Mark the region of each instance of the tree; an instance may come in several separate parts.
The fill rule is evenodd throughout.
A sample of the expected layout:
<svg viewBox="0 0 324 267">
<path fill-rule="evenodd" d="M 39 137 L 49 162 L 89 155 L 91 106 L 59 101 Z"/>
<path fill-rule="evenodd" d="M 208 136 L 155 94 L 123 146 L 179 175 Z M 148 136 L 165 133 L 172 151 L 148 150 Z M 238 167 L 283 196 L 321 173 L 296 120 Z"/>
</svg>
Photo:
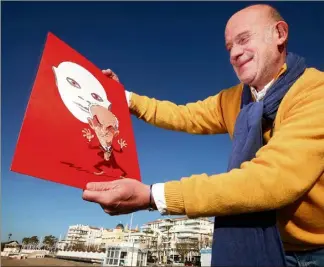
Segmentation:
<svg viewBox="0 0 324 267">
<path fill-rule="evenodd" d="M 98 252 L 102 253 L 101 252 L 105 253 L 106 252 L 106 248 L 100 248 L 96 251 Z"/>
<path fill-rule="evenodd" d="M 24 237 L 22 240 L 22 244 L 26 245 L 30 244 L 30 238 L 28 237 Z"/>
<path fill-rule="evenodd" d="M 22 243 L 25 248 L 32 244 L 31 241 L 30 237 L 25 237 L 22 239 Z"/>
<path fill-rule="evenodd" d="M 30 244 L 34 246 L 32 247 L 36 247 L 38 245 L 39 241 L 38 237 L 37 236 L 34 236 L 30 237 Z"/>
<path fill-rule="evenodd" d="M 80 242 L 78 242 L 73 244 L 72 244 L 70 248 L 71 250 L 78 251 L 86 251 L 87 249 L 84 243 Z"/>
<path fill-rule="evenodd" d="M 95 245 L 93 244 L 91 244 L 87 246 L 87 252 L 96 252 L 97 249 Z"/>
<path fill-rule="evenodd" d="M 51 235 L 47 236 L 45 236 L 43 242 L 44 245 L 46 249 L 51 250 L 53 249 L 58 240 L 55 236 Z"/>
<path fill-rule="evenodd" d="M 9 242 L 12 236 L 12 233 L 9 233 L 8 236 L 8 240 Z"/>
</svg>

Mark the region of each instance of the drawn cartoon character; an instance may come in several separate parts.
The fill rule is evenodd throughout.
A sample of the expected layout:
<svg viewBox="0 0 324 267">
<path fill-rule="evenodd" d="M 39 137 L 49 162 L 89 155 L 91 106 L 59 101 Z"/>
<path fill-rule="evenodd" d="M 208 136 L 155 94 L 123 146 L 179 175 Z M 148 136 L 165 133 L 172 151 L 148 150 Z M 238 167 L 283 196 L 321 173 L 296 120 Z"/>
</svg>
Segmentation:
<svg viewBox="0 0 324 267">
<path fill-rule="evenodd" d="M 103 87 L 99 81 L 87 70 L 81 66 L 75 63 L 71 62 L 61 62 L 58 67 L 52 67 L 55 75 L 57 87 L 62 100 L 66 107 L 71 113 L 73 116 L 84 123 L 88 123 L 88 119 L 87 119 L 90 115 L 89 107 L 96 104 L 108 109 L 110 107 L 111 103 L 108 101 L 106 93 Z"/>
<path fill-rule="evenodd" d="M 113 139 L 119 135 L 119 123 L 117 118 L 111 111 L 111 103 L 108 101 L 106 93 L 100 82 L 87 70 L 78 64 L 71 62 L 61 62 L 58 67 L 52 67 L 55 75 L 56 83 L 61 98 L 66 107 L 76 119 L 84 123 L 88 123 L 91 129 L 94 131 L 95 135 L 91 133 L 91 130 L 86 128 L 82 130 L 83 136 L 90 142 L 95 136 L 98 138 L 100 145 L 90 147 L 93 149 L 100 149 L 99 155 L 105 160 L 95 165 L 96 169 L 100 170 L 99 174 L 104 173 L 98 168 L 102 165 L 105 165 L 109 167 L 118 166 L 113 155 L 113 151 L 122 152 L 123 148 L 127 146 L 126 141 L 122 139 L 118 140 L 119 148 L 113 148 Z"/>
<path fill-rule="evenodd" d="M 126 141 L 120 138 L 117 142 L 119 146 L 117 148 L 114 144 L 114 140 L 119 134 L 119 128 L 118 130 L 119 123 L 117 117 L 112 113 L 110 109 L 107 109 L 99 105 L 91 105 L 89 109 L 92 118 L 88 118 L 89 124 L 94 131 L 100 143 L 101 152 L 97 154 L 103 154 L 104 160 L 95 165 L 95 167 L 99 172 L 94 173 L 99 175 L 105 172 L 100 168 L 103 166 L 120 169 L 122 171 L 122 175 L 126 175 L 126 173 L 117 163 L 114 156 L 114 152 L 122 152 L 124 147 L 128 147 Z M 90 130 L 85 128 L 83 131 L 83 135 L 91 145 L 91 141 L 94 137 Z"/>
</svg>

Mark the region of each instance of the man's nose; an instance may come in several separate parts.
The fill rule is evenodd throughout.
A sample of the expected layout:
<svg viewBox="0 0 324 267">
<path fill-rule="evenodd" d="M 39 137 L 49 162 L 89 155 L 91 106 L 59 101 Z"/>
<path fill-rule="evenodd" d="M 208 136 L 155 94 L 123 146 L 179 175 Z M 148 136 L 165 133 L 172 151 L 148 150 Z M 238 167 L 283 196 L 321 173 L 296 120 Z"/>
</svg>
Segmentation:
<svg viewBox="0 0 324 267">
<path fill-rule="evenodd" d="M 241 46 L 237 45 L 233 45 L 232 49 L 231 47 L 230 56 L 230 61 L 232 65 L 236 65 L 235 64 L 238 59 L 244 52 L 243 48 Z"/>
</svg>

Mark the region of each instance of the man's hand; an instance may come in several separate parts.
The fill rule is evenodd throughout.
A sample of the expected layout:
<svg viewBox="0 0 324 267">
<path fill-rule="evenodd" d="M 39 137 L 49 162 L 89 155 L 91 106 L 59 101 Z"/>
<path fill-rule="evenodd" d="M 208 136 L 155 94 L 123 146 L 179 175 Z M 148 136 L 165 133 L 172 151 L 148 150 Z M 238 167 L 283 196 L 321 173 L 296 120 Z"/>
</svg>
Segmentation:
<svg viewBox="0 0 324 267">
<path fill-rule="evenodd" d="M 84 137 L 88 140 L 89 143 L 92 139 L 93 137 L 94 139 L 94 135 L 91 133 L 90 129 L 85 128 L 82 130 L 83 136 Z"/>
<path fill-rule="evenodd" d="M 107 76 L 107 77 L 112 79 L 118 82 L 120 82 L 120 81 L 117 75 L 110 69 L 104 69 L 106 70 L 102 70 L 102 73 Z M 128 107 L 130 107 L 130 103 L 131 95 L 132 93 L 129 91 L 125 90 L 126 102 L 127 100 Z"/>
<path fill-rule="evenodd" d="M 136 180 L 132 179 L 124 178 L 124 179 L 112 181 L 113 182 L 92 182 L 87 184 L 82 196 L 84 200 L 100 204 L 104 211 L 110 215 L 114 215 L 125 214 L 131 213 L 135 211 L 147 209 L 149 207 L 150 197 L 150 190 L 149 186 L 142 183 Z"/>
<path fill-rule="evenodd" d="M 121 139 L 120 139 L 117 141 L 120 146 L 121 150 L 122 149 L 125 147 L 127 147 L 127 144 L 125 140 Z"/>
<path fill-rule="evenodd" d="M 105 74 L 107 77 L 112 79 L 118 82 L 120 82 L 118 76 L 110 69 L 105 69 L 107 70 L 102 70 L 103 74 Z"/>
</svg>

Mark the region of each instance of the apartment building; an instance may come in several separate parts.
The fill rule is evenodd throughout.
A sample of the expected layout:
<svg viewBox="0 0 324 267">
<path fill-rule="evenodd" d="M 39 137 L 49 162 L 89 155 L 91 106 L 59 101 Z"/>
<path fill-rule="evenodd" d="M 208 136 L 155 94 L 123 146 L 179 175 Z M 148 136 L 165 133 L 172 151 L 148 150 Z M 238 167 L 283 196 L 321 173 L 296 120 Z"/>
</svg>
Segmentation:
<svg viewBox="0 0 324 267">
<path fill-rule="evenodd" d="M 115 228 L 111 229 L 99 228 L 81 224 L 69 226 L 66 238 L 63 242 L 65 248 L 71 247 L 75 244 L 83 244 L 88 247 L 102 248 L 113 247 L 125 243 L 132 243 L 137 244 L 141 247 L 149 250 L 149 257 L 165 263 L 168 260 L 176 261 L 182 259 L 192 260 L 200 256 L 199 252 L 202 248 L 211 247 L 213 231 L 213 222 L 205 218 L 190 219 L 186 217 L 178 218 L 165 218 L 146 223 L 141 228 L 129 229 L 128 225 L 118 224 Z"/>
<path fill-rule="evenodd" d="M 114 245 L 119 244 L 125 242 L 134 242 L 138 243 L 143 242 L 143 238 L 144 234 L 140 234 L 138 226 L 134 229 L 129 229 L 127 224 L 125 228 L 120 222 L 116 227 L 112 229 L 100 228 L 87 225 L 78 224 L 69 226 L 66 236 L 65 240 L 58 242 L 57 247 L 58 249 L 63 250 L 70 248 L 77 244 L 83 246 L 97 248 L 105 248 L 110 245 Z"/>
<path fill-rule="evenodd" d="M 95 246 L 99 246 L 101 243 L 101 239 L 103 232 L 107 229 L 95 227 L 84 225 L 78 224 L 76 225 L 69 226 L 66 236 L 66 238 L 64 242 L 66 243 L 68 247 L 77 244 L 82 244 L 86 246 L 94 245 Z"/>
<path fill-rule="evenodd" d="M 154 244 L 150 248 L 154 256 L 160 261 L 165 262 L 169 259 L 174 260 L 178 260 L 184 257 L 189 260 L 193 260 L 194 258 L 199 256 L 200 249 L 211 245 L 213 232 L 213 222 L 205 218 L 190 219 L 186 217 L 179 218 L 171 218 L 161 219 L 144 224 L 141 228 L 144 233 L 151 233 L 157 237 Z"/>
<path fill-rule="evenodd" d="M 103 231 L 101 239 L 101 247 L 105 247 L 108 245 L 113 245 L 118 244 L 124 241 L 125 232 L 129 233 L 128 227 L 124 228 L 125 227 L 121 224 L 119 224 L 113 229 L 105 229 L 105 231 Z"/>
</svg>

